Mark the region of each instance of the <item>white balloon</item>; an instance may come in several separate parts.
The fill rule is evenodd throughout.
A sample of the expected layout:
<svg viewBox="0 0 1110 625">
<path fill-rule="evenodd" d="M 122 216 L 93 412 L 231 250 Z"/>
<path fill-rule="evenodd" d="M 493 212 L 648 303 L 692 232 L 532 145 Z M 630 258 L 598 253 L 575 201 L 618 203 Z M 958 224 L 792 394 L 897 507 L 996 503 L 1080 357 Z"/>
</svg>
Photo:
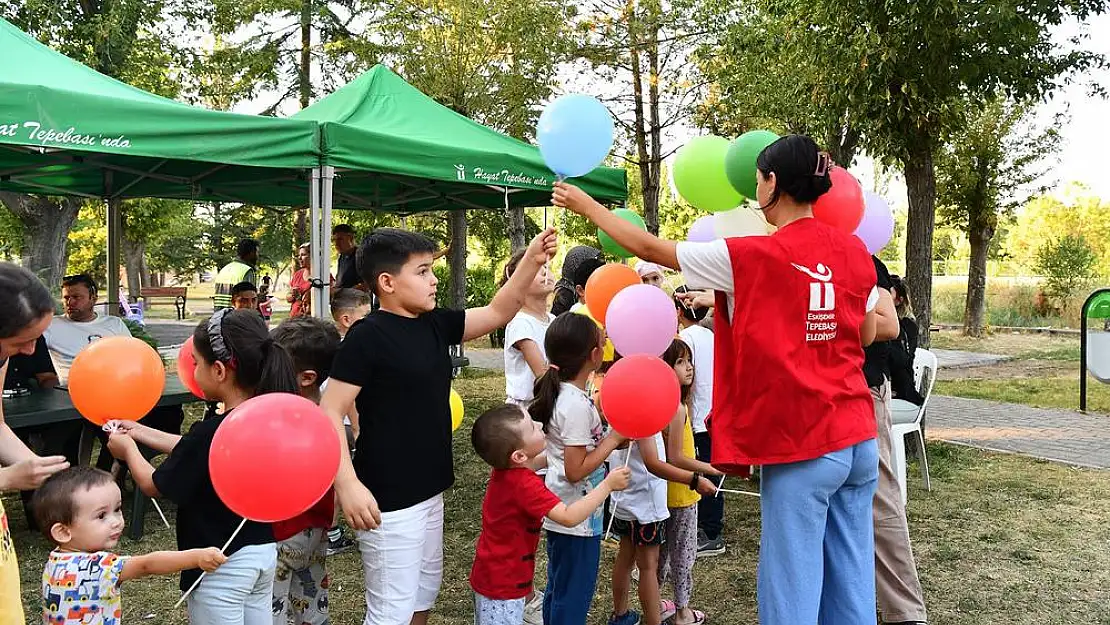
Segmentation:
<svg viewBox="0 0 1110 625">
<path fill-rule="evenodd" d="M 723 238 L 753 236 L 765 236 L 771 233 L 773 228 L 764 218 L 762 213 L 745 204 L 731 210 L 714 214 L 715 230 L 718 236 Z"/>
</svg>

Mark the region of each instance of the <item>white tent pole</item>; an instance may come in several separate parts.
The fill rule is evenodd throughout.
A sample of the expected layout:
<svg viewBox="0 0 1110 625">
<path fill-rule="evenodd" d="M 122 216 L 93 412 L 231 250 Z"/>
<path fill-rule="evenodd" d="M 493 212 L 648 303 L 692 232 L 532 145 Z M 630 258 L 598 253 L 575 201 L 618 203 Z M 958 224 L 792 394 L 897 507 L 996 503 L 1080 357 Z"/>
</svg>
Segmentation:
<svg viewBox="0 0 1110 625">
<path fill-rule="evenodd" d="M 102 295 L 107 307 L 106 314 L 114 316 L 119 316 L 119 301 L 120 281 L 119 277 L 122 237 L 121 199 L 113 196 L 113 173 L 109 170 L 103 174 L 107 199 L 107 242 L 106 277 L 105 291 Z"/>
<path fill-rule="evenodd" d="M 314 280 L 320 280 L 322 276 L 327 277 L 327 269 L 320 261 L 320 250 L 322 246 L 319 227 L 320 215 L 320 167 L 314 167 L 311 171 L 309 194 L 309 203 L 310 213 L 309 217 L 311 254 L 312 260 L 312 277 L 315 285 L 319 283 Z M 313 288 L 311 296 L 311 307 L 314 315 L 319 316 L 319 312 L 327 300 L 323 295 L 322 288 Z"/>
<path fill-rule="evenodd" d="M 332 226 L 332 215 L 334 184 L 335 171 L 333 166 L 322 166 L 321 171 L 322 183 L 321 194 L 322 220 L 320 226 L 321 245 L 319 251 L 321 279 L 327 281 L 330 272 L 331 262 L 331 252 L 330 237 Z M 322 303 L 317 309 L 317 316 L 325 320 L 330 318 L 330 285 L 325 289 L 321 289 Z"/>
</svg>

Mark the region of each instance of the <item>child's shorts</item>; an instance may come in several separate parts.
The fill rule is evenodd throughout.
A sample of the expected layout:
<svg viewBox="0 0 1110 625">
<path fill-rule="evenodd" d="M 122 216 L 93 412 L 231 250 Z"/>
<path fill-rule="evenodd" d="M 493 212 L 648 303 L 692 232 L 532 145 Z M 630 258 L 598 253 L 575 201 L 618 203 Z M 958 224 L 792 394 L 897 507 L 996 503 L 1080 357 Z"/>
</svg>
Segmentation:
<svg viewBox="0 0 1110 625">
<path fill-rule="evenodd" d="M 666 542 L 666 521 L 643 523 L 615 518 L 613 522 L 613 529 L 615 534 L 622 537 L 630 537 L 634 546 L 660 546 Z"/>
<path fill-rule="evenodd" d="M 524 617 L 525 598 L 510 600 L 497 600 L 486 597 L 478 593 L 474 593 L 475 614 L 474 625 L 522 625 Z"/>
</svg>

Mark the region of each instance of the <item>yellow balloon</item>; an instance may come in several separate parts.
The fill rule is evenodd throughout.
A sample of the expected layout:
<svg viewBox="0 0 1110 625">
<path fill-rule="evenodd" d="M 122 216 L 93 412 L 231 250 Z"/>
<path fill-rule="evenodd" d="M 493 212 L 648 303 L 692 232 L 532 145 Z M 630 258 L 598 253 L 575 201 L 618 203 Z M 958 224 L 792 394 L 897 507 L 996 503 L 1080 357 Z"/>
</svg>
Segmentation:
<svg viewBox="0 0 1110 625">
<path fill-rule="evenodd" d="M 450 392 L 450 401 L 449 399 L 452 422 L 452 432 L 458 429 L 462 423 L 464 415 L 464 408 L 463 401 L 460 395 L 452 388 Z"/>
<path fill-rule="evenodd" d="M 603 362 L 610 362 L 614 360 L 615 356 L 615 349 L 612 343 L 606 336 L 603 352 Z M 595 317 L 592 315 L 587 306 L 583 305 L 572 308 L 572 312 L 584 315 L 593 320 L 604 334 L 605 330 L 603 324 L 597 321 Z"/>
<path fill-rule="evenodd" d="M 766 236 L 774 229 L 765 219 L 762 213 L 745 204 L 734 209 L 716 214 L 714 218 L 715 231 L 718 236 L 723 238 L 753 236 Z"/>
</svg>

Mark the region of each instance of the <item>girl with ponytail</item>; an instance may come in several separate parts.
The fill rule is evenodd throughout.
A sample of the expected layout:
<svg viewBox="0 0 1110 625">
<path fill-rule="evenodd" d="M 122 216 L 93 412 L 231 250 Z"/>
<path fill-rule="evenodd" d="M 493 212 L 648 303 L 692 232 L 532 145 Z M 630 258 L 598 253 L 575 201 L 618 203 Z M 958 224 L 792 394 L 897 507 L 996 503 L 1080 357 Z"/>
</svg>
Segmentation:
<svg viewBox="0 0 1110 625">
<path fill-rule="evenodd" d="M 557 317 L 548 328 L 544 341 L 549 367 L 536 382 L 533 401 L 529 409 L 532 418 L 542 424 L 546 437 L 547 474 L 545 484 L 565 505 L 572 505 L 600 485 L 605 477 L 604 463 L 610 453 L 626 440 L 614 432 L 606 435 L 600 416 L 587 393 L 587 382 L 602 363 L 604 338 L 596 323 L 586 316 L 567 312 Z M 545 519 L 544 527 L 547 531 L 548 578 L 542 614 L 544 623 L 584 623 L 595 591 L 600 557 L 603 512 L 599 509 L 582 523 L 568 528 Z"/>
<path fill-rule="evenodd" d="M 195 424 L 186 436 L 176 436 L 135 423 L 113 421 L 116 431 L 109 437 L 109 451 L 128 466 L 139 488 L 148 496 L 168 498 L 178 505 L 177 528 L 178 550 L 224 545 L 243 520 L 223 504 L 213 487 L 207 462 L 213 438 L 220 425 L 241 403 L 257 395 L 276 392 L 297 393 L 295 369 L 288 352 L 271 338 L 265 323 L 257 311 L 223 309 L 198 324 L 193 336 L 196 360 L 195 379 L 208 400 L 223 402 L 226 412 Z M 230 623 L 265 625 L 272 623 L 271 606 L 277 551 L 270 523 L 247 522 L 225 551 L 229 561 L 214 573 L 209 573 L 188 598 L 189 622 L 193 625 L 223 625 Z M 138 443 L 169 455 L 156 471 L 138 448 Z M 199 568 L 182 572 L 181 591 L 189 589 L 201 573 Z"/>
</svg>

